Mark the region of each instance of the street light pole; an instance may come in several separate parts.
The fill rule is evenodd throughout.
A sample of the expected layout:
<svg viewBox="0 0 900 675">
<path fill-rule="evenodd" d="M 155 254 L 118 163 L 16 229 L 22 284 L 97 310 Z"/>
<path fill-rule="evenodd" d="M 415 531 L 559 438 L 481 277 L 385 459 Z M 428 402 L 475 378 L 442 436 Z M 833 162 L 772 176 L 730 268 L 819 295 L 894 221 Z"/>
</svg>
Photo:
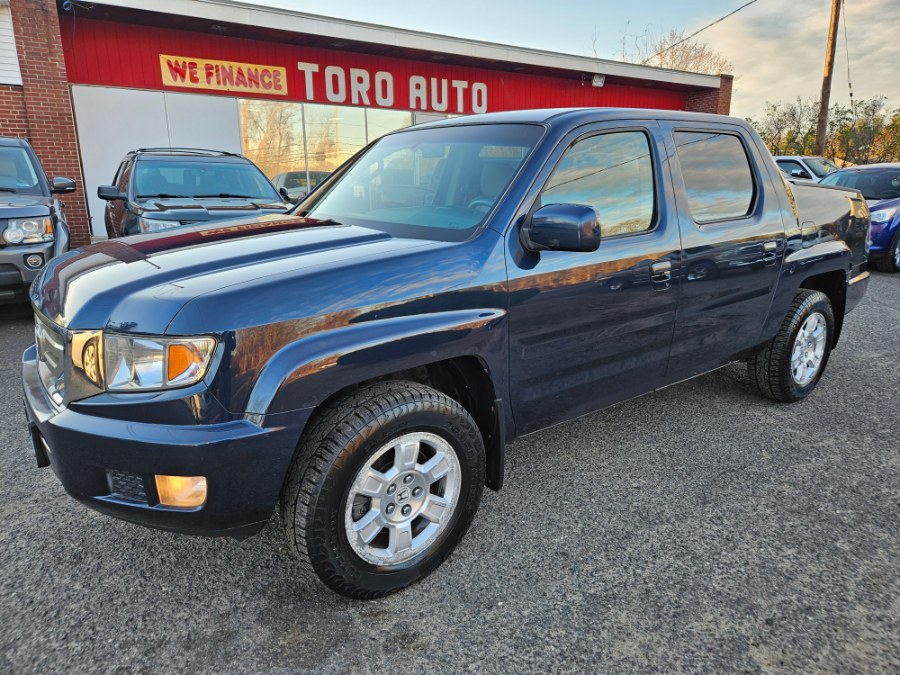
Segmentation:
<svg viewBox="0 0 900 675">
<path fill-rule="evenodd" d="M 830 102 L 831 84 L 837 37 L 838 25 L 840 13 L 841 0 L 832 0 L 832 10 L 826 52 L 826 56 L 821 94 L 816 136 L 816 155 L 824 155 L 828 118 L 828 111 Z"/>
</svg>

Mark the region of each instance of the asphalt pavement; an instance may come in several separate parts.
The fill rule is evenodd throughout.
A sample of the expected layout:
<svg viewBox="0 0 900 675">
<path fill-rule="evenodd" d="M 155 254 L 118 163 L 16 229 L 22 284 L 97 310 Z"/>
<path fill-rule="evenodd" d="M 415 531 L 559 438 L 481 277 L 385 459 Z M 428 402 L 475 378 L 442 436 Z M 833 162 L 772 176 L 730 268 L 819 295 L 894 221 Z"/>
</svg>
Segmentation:
<svg viewBox="0 0 900 675">
<path fill-rule="evenodd" d="M 194 538 L 146 529 L 99 515 L 69 498 L 49 469 L 36 469 L 19 394 L 20 353 L 33 339 L 28 309 L 0 308 L 0 673 L 102 672 L 193 673 L 594 671 L 599 672 L 899 672 L 900 660 L 900 277 L 874 273 L 867 297 L 846 322 L 843 337 L 818 388 L 804 403 L 780 406 L 751 394 L 737 365 L 519 440 L 509 447 L 506 486 L 501 493 L 487 492 L 472 529 L 448 562 L 424 582 L 384 600 L 363 602 L 341 599 L 299 571 L 274 522 L 247 541 Z"/>
</svg>

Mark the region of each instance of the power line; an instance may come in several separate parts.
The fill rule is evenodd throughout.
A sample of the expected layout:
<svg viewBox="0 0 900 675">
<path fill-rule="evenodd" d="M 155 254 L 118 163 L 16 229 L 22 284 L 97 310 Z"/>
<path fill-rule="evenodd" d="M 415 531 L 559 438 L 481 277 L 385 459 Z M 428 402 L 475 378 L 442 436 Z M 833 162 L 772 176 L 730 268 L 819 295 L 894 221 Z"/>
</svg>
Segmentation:
<svg viewBox="0 0 900 675">
<path fill-rule="evenodd" d="M 758 0 L 750 0 L 736 9 L 694 32 L 690 35 L 680 40 L 642 61 L 642 65 L 646 64 L 651 60 L 681 44 L 688 41 L 705 30 L 721 22 L 750 5 L 754 4 Z"/>
<path fill-rule="evenodd" d="M 848 88 L 852 114 L 856 121 L 855 103 L 853 97 L 852 83 L 851 78 L 850 61 L 848 40 L 847 33 L 846 6 L 846 0 L 843 0 L 841 7 L 843 18 L 843 24 L 845 43 L 845 49 L 847 64 Z"/>
</svg>

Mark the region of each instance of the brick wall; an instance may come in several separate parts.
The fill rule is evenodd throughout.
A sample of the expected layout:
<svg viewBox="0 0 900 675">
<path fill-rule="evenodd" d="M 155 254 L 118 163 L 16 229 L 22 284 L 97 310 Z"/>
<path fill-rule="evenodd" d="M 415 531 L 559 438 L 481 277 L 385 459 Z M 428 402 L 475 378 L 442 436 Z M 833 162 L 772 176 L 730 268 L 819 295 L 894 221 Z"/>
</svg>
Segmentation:
<svg viewBox="0 0 900 675">
<path fill-rule="evenodd" d="M 720 89 L 715 89 L 689 93 L 686 98 L 686 110 L 691 111 L 726 115 L 730 114 L 733 79 L 733 75 L 720 75 Z"/>
<path fill-rule="evenodd" d="M 5 113 L 8 105 L 11 115 L 0 114 L 0 133 L 7 135 L 23 135 L 31 142 L 49 177 L 62 176 L 74 179 L 78 186 L 76 192 L 63 197 L 73 247 L 90 244 L 90 232 L 74 120 L 63 55 L 56 3 L 52 0 L 11 0 L 11 11 L 23 83 L 22 87 L 0 87 L 0 113 Z"/>
<path fill-rule="evenodd" d="M 0 136 L 28 137 L 29 128 L 28 126 L 22 87 L 10 85 L 0 85 Z"/>
</svg>

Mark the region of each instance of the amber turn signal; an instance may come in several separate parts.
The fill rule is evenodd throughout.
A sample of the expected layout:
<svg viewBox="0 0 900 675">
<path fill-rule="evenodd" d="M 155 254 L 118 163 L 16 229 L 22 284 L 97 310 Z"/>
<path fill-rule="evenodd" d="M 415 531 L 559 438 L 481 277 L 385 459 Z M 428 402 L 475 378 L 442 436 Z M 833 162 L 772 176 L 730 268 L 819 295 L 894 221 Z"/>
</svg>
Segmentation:
<svg viewBox="0 0 900 675">
<path fill-rule="evenodd" d="M 185 508 L 193 508 L 201 506 L 205 503 L 207 495 L 207 480 L 205 476 L 184 476 L 156 475 L 155 479 L 160 505 Z"/>
</svg>

